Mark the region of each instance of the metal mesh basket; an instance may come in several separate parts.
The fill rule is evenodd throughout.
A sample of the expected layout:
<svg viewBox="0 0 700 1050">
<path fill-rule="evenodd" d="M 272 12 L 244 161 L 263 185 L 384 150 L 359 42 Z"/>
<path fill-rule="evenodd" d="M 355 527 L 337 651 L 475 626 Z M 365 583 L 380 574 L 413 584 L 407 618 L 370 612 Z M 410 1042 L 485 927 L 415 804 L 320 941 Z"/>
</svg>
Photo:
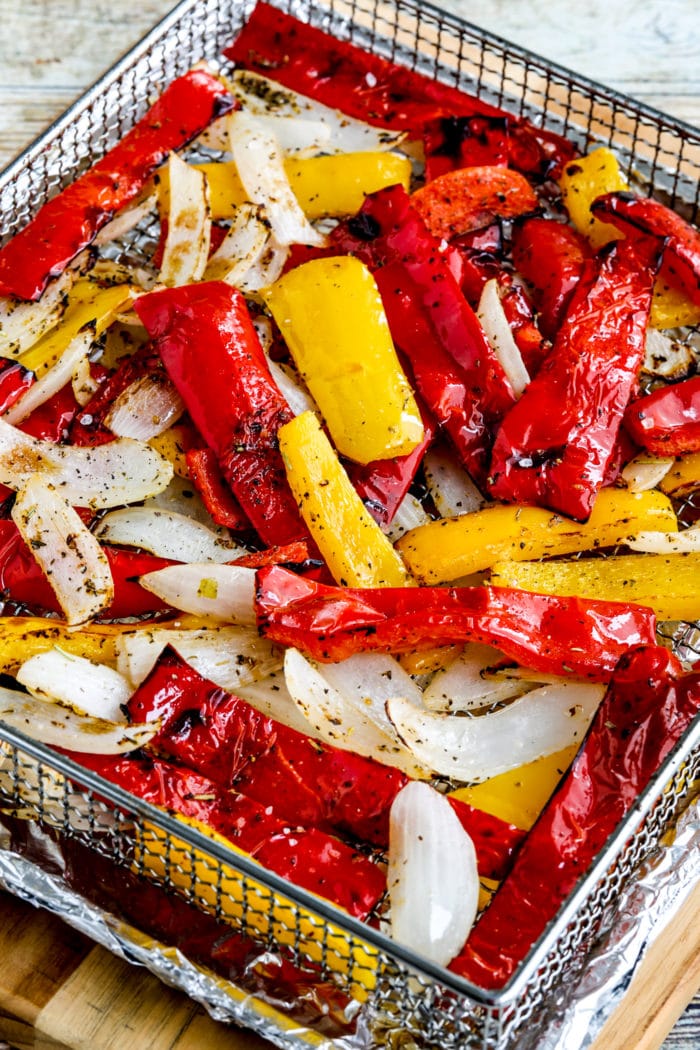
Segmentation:
<svg viewBox="0 0 700 1050">
<path fill-rule="evenodd" d="M 155 809 L 14 731 L 0 730 L 0 815 L 6 832 L 0 843 L 67 884 L 77 883 L 73 850 L 83 850 L 136 887 L 156 887 L 196 908 L 204 920 L 250 945 L 247 962 L 222 989 L 210 960 L 200 968 L 196 994 L 221 1017 L 245 1022 L 284 1047 L 312 1042 L 348 1046 L 414 1043 L 419 1045 L 497 1050 L 535 1045 L 551 991 L 582 967 L 608 906 L 639 863 L 662 840 L 691 796 L 700 768 L 700 724 L 695 724 L 661 769 L 503 992 L 484 992 L 392 943 L 387 937 L 268 872 L 234 849 Z M 700 135 L 692 128 L 589 82 L 423 3 L 344 0 L 316 3 L 294 0 L 278 5 L 325 30 L 470 91 L 569 136 L 584 147 L 592 139 L 612 146 L 632 176 L 692 218 L 698 217 Z M 244 21 L 253 4 L 229 0 L 186 0 L 0 177 L 0 215 L 9 238 L 57 188 L 72 180 L 131 126 L 166 83 L 202 58 L 215 59 Z M 283 1009 L 273 979 L 251 978 L 250 953 L 296 967 L 308 992 Z M 667 640 L 686 660 L 698 658 L 698 633 L 693 625 L 670 626 Z M 95 904 L 115 903 L 118 896 L 113 886 Z M 80 884 L 77 900 L 90 900 L 90 887 Z M 328 1001 L 338 999 L 329 1017 Z"/>
</svg>

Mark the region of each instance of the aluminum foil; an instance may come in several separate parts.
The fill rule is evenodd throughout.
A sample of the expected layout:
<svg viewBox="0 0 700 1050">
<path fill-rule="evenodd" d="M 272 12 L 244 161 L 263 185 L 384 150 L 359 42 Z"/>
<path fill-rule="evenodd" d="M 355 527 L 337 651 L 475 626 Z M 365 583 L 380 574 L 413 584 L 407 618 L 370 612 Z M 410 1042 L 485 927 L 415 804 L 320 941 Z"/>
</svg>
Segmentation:
<svg viewBox="0 0 700 1050">
<path fill-rule="evenodd" d="M 544 1025 L 502 1048 L 507 1050 L 588 1050 L 607 1020 L 621 1002 L 646 951 L 700 879 L 700 798 L 683 812 L 671 840 L 659 845 L 605 912 L 597 940 L 573 986 L 567 979 L 547 1000 Z M 202 1005 L 216 1021 L 246 1026 L 281 1048 L 295 1048 L 313 1043 L 317 1050 L 358 1050 L 377 1046 L 361 1007 L 357 1009 L 355 1035 L 319 1038 L 318 1030 L 296 1024 L 284 1013 L 283 1004 L 271 1004 L 189 960 L 181 951 L 148 936 L 85 899 L 65 883 L 60 873 L 62 866 L 61 848 L 36 825 L 32 825 L 37 854 L 42 856 L 42 866 L 11 851 L 8 832 L 0 825 L 0 886 L 23 900 L 46 909 L 129 963 L 141 965 L 169 985 L 178 988 Z M 385 1032 L 387 1044 L 392 1044 L 391 1034 Z"/>
</svg>

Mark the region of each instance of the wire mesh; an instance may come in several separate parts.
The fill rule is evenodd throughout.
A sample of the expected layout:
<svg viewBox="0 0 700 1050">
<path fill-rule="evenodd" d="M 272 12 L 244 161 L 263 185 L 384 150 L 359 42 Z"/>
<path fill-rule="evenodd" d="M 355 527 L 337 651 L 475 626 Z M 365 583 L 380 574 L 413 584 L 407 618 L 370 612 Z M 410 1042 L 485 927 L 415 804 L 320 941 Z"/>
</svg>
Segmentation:
<svg viewBox="0 0 700 1050">
<path fill-rule="evenodd" d="M 419 1045 L 506 1050 L 536 1028 L 551 990 L 582 966 L 604 912 L 643 857 L 659 843 L 693 793 L 700 766 L 697 724 L 662 770 L 541 942 L 507 994 L 482 992 L 390 943 L 388 939 L 259 868 L 254 862 L 130 796 L 13 732 L 1 732 L 0 811 L 6 821 L 36 821 L 61 843 L 76 843 L 128 874 L 160 888 L 303 970 L 309 983 L 336 989 L 363 1007 L 373 1045 L 400 1042 L 402 1033 Z M 573 139 L 583 147 L 593 140 L 613 147 L 629 174 L 693 219 L 699 207 L 700 135 L 693 129 L 591 83 L 427 4 L 365 0 L 285 1 L 277 4 L 308 22 L 426 74 L 457 85 Z M 138 119 L 165 84 L 201 58 L 217 59 L 254 4 L 227 0 L 186 0 L 0 177 L 0 217 L 7 238 L 22 226 L 45 200 L 99 157 Z M 663 625 L 664 638 L 683 659 L 693 662 L 700 654 L 700 631 L 692 624 Z M 154 232 L 145 226 L 129 244 L 129 250 L 146 257 Z M 279 1035 L 271 1021 L 266 1031 L 273 1038 Z"/>
</svg>

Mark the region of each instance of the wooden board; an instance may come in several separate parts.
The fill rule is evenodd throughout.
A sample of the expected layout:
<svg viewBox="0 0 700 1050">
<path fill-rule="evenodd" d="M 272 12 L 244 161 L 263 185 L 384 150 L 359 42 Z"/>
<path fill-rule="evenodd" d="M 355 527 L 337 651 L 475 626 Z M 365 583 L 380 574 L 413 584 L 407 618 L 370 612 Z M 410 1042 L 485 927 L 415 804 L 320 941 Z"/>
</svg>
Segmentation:
<svg viewBox="0 0 700 1050">
<path fill-rule="evenodd" d="M 212 1021 L 201 1007 L 138 967 L 132 967 L 63 924 L 58 918 L 4 894 L 0 894 L 0 1038 L 21 1050 L 120 1050 L 128 1045 L 151 1050 L 269 1050 L 269 1044 L 256 1035 Z M 607 1024 L 591 1050 L 657 1050 L 700 985 L 700 885 L 651 946 L 625 998 Z"/>
</svg>

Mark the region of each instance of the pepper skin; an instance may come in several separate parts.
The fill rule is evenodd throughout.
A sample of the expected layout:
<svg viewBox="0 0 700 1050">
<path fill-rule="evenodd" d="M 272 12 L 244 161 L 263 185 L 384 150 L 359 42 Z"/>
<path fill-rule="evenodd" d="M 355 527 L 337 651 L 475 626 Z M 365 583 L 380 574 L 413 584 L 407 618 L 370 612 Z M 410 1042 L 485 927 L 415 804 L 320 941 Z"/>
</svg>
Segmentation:
<svg viewBox="0 0 700 1050">
<path fill-rule="evenodd" d="M 267 807 L 243 795 L 225 790 L 204 776 L 186 768 L 141 753 L 136 756 L 117 757 L 74 754 L 70 757 L 145 801 L 198 821 L 220 834 L 272 871 L 333 902 L 360 919 L 366 919 L 385 891 L 385 878 L 380 868 L 347 844 L 316 829 L 292 828 Z"/>
<path fill-rule="evenodd" d="M 189 475 L 214 523 L 237 532 L 245 532 L 251 529 L 250 523 L 225 482 L 219 467 L 216 455 L 212 449 L 207 447 L 187 450 L 185 457 Z"/>
<path fill-rule="evenodd" d="M 7 359 L 0 359 L 0 415 L 4 414 L 32 386 L 35 380 L 34 374 L 20 363 Z"/>
<path fill-rule="evenodd" d="M 263 635 L 278 643 L 297 647 L 319 662 L 338 661 L 360 651 L 384 651 L 399 653 L 456 642 L 475 641 L 495 646 L 524 666 L 548 673 L 576 675 L 606 681 L 622 653 L 631 647 L 654 642 L 655 618 L 650 609 L 617 603 L 536 594 L 516 589 L 485 587 L 356 589 L 332 587 L 303 579 L 276 565 L 257 571 L 256 608 L 259 629 Z"/>
<path fill-rule="evenodd" d="M 669 254 L 673 257 L 671 267 L 679 279 L 687 295 L 696 306 L 700 306 L 700 231 L 688 223 L 678 214 L 652 198 L 643 198 L 629 192 L 616 192 L 602 195 L 590 206 L 593 214 L 613 224 L 625 233 L 638 231 L 664 240 Z"/>
<path fill-rule="evenodd" d="M 118 211 L 136 198 L 153 172 L 172 151 L 185 145 L 205 128 L 213 118 L 230 110 L 235 102 L 220 81 L 202 68 L 190 71 L 172 82 L 140 121 L 98 162 L 44 205 L 35 216 L 0 252 L 0 294 L 11 295 L 26 299 L 38 299 L 51 278 L 60 274 L 77 254 L 91 242 L 97 233 Z"/>
<path fill-rule="evenodd" d="M 514 223 L 512 244 L 513 262 L 518 271 L 534 288 L 535 304 L 539 310 L 538 322 L 542 333 L 550 340 L 554 338 L 560 326 L 572 295 L 585 270 L 586 265 L 593 257 L 593 253 L 585 237 L 569 226 L 547 218 L 532 217 Z"/>
<path fill-rule="evenodd" d="M 461 291 L 437 243 L 411 205 L 411 200 L 401 187 L 393 187 L 369 196 L 357 216 L 337 226 L 329 238 L 336 250 L 355 254 L 374 271 L 394 342 L 408 360 L 419 395 L 453 442 L 463 464 L 477 481 L 485 479 L 493 426 L 516 401 L 509 383 L 472 310 Z"/>
<path fill-rule="evenodd" d="M 581 279 L 552 349 L 538 373 L 500 425 L 494 444 L 489 475 L 490 496 L 507 502 L 536 503 L 585 522 L 602 485 L 624 413 L 634 387 L 643 357 L 653 284 L 660 260 L 658 241 L 648 238 L 616 242 L 602 259 L 598 275 Z"/>
<path fill-rule="evenodd" d="M 624 416 L 624 427 L 635 443 L 652 454 L 663 456 L 676 456 L 700 451 L 700 375 L 679 383 L 657 389 L 652 393 L 636 400 L 629 405 Z"/>
<path fill-rule="evenodd" d="M 536 194 L 524 176 L 514 170 L 496 166 L 484 166 L 457 169 L 446 173 L 412 194 L 410 201 L 434 237 L 447 240 L 487 225 L 496 218 L 512 218 L 534 211 L 538 205 Z"/>
<path fill-rule="evenodd" d="M 207 445 L 215 451 L 222 473 L 255 530 L 266 545 L 282 545 L 308 536 L 288 485 L 277 443 L 277 430 L 294 416 L 272 378 L 242 293 L 222 282 L 206 282 L 153 292 L 136 300 L 135 310 L 146 327 L 170 377 Z"/>
<path fill-rule="evenodd" d="M 607 692 L 569 774 L 564 779 L 525 842 L 510 873 L 473 930 L 462 953 L 450 964 L 450 969 L 485 989 L 503 986 L 604 845 L 700 709 L 700 673 L 684 675 L 674 655 L 660 647 L 646 645 L 621 657 Z"/>
<path fill-rule="evenodd" d="M 4 600 L 28 607 L 33 611 L 63 612 L 46 577 L 19 533 L 13 521 L 0 521 L 0 590 Z M 172 562 L 146 553 L 105 546 L 104 551 L 109 562 L 114 584 L 114 598 L 111 604 L 101 615 L 101 619 L 117 619 L 161 612 L 168 608 L 161 600 L 138 584 L 138 576 L 169 566 Z"/>
</svg>

